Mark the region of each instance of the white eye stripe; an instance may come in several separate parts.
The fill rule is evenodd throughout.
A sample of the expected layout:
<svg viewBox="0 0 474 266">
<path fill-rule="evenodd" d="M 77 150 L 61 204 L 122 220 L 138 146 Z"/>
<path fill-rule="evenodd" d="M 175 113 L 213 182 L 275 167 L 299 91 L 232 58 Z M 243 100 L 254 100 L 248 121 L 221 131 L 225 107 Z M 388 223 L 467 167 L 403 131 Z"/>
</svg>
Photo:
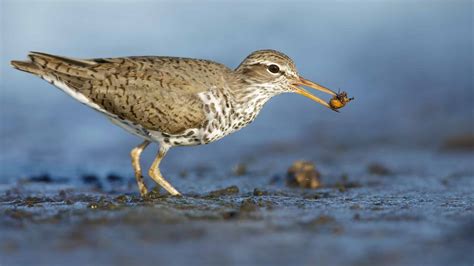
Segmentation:
<svg viewBox="0 0 474 266">
<path fill-rule="evenodd" d="M 266 65 L 268 66 L 274 64 L 272 65 L 277 65 L 280 69 L 284 69 L 282 68 L 284 67 L 279 64 L 274 62 L 275 61 L 262 60 L 264 61 L 260 60 L 253 60 L 248 63 L 250 64 L 261 64 Z"/>
<path fill-rule="evenodd" d="M 296 72 L 290 67 L 286 65 L 281 65 L 273 61 L 263 60 L 264 61 L 256 60 L 249 60 L 248 64 L 246 65 L 266 65 L 267 70 L 270 74 L 275 75 L 279 73 L 273 73 L 268 70 L 268 66 L 273 65 L 274 65 L 278 66 L 280 70 L 280 74 L 294 76 L 298 76 L 297 72 Z"/>
</svg>

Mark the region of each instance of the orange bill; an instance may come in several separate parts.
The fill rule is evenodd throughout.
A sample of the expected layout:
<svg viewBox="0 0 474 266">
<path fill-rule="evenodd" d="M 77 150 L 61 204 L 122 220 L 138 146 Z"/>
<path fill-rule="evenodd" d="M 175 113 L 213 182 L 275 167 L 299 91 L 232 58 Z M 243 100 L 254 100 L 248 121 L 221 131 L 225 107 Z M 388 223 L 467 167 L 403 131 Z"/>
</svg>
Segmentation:
<svg viewBox="0 0 474 266">
<path fill-rule="evenodd" d="M 309 80 L 305 79 L 304 78 L 300 76 L 298 81 L 294 83 L 292 87 L 295 89 L 295 92 L 323 105 L 324 106 L 330 109 L 335 111 L 327 102 L 320 98 L 311 94 L 302 88 L 297 86 L 300 85 L 304 86 L 318 90 L 324 92 L 331 95 L 335 96 L 338 94 L 333 91 L 323 86 Z"/>
</svg>

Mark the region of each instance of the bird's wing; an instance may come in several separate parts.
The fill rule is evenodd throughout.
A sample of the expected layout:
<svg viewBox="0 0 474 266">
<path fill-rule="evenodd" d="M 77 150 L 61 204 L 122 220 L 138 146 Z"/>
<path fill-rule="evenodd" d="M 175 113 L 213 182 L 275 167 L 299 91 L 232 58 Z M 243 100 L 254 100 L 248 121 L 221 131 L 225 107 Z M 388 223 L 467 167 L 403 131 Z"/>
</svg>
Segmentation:
<svg viewBox="0 0 474 266">
<path fill-rule="evenodd" d="M 107 112 L 140 125 L 150 130 L 155 130 L 171 134 L 177 134 L 187 129 L 199 127 L 206 119 L 203 109 L 203 104 L 199 97 L 198 93 L 226 85 L 221 73 L 231 70 L 222 65 L 208 61 L 191 59 L 164 57 L 143 57 L 105 58 L 80 60 L 34 52 L 29 55 L 32 63 L 13 61 L 13 65 L 21 70 L 32 73 L 47 79 L 51 79 L 64 84 Z"/>
</svg>

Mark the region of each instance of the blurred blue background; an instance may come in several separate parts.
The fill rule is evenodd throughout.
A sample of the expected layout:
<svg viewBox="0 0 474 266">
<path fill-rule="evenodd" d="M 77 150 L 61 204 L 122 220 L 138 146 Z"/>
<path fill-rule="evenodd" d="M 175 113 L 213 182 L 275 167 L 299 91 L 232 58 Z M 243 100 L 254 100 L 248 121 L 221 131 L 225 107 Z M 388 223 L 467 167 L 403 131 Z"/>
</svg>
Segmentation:
<svg viewBox="0 0 474 266">
<path fill-rule="evenodd" d="M 212 59 L 234 68 L 253 50 L 268 48 L 279 50 L 293 58 L 301 75 L 335 90 L 344 90 L 357 99 L 338 114 L 330 111 L 299 95 L 282 95 L 270 101 L 255 122 L 248 127 L 216 143 L 199 147 L 174 149 L 163 167 L 173 174 L 196 163 L 237 162 L 243 154 L 250 154 L 268 145 L 306 141 L 316 149 L 329 143 L 344 143 L 361 146 L 388 143 L 406 147 L 437 146 L 448 136 L 473 132 L 473 46 L 472 1 L 266 1 L 260 2 L 202 1 L 31 1 L 1 0 L 1 39 L 0 142 L 0 180 L 10 180 L 20 175 L 47 172 L 62 174 L 115 169 L 131 175 L 127 152 L 141 141 L 112 124 L 106 119 L 38 78 L 12 69 L 9 65 L 11 59 L 25 59 L 28 51 L 38 51 L 81 58 L 130 56 L 135 55 L 163 55 Z M 146 156 L 151 157 L 155 151 L 147 151 Z M 295 153 L 298 158 L 306 155 Z"/>
</svg>

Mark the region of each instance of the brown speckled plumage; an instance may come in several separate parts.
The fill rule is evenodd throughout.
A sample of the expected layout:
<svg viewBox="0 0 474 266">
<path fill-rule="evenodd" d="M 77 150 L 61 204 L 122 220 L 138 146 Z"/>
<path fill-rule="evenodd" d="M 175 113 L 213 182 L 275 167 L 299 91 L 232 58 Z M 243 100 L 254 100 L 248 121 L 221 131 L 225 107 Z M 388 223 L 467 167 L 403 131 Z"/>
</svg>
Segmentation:
<svg viewBox="0 0 474 266">
<path fill-rule="evenodd" d="M 63 82 L 109 112 L 119 117 L 140 125 L 147 129 L 165 132 L 169 134 L 178 134 L 188 128 L 196 128 L 204 122 L 205 117 L 202 104 L 196 94 L 205 91 L 213 87 L 224 87 L 224 82 L 221 74 L 232 71 L 225 66 L 209 61 L 167 57 L 139 57 L 96 59 L 76 61 L 40 53 L 31 53 L 30 57 L 33 63 L 41 68 L 39 75 L 51 76 L 58 81 Z"/>
<path fill-rule="evenodd" d="M 273 50 L 261 50 L 251 54 L 234 70 L 213 61 L 185 58 L 149 56 L 114 58 L 75 59 L 36 52 L 29 53 L 30 61 L 12 61 L 12 65 L 17 69 L 34 74 L 53 84 L 81 102 L 106 115 L 111 121 L 144 139 L 143 143 L 132 150 L 132 161 L 141 194 L 147 194 L 147 189 L 142 180 L 139 159 L 141 152 L 152 142 L 159 142 L 160 150 L 149 172 L 151 177 L 173 195 L 180 194 L 160 175 L 159 164 L 169 148 L 173 146 L 206 144 L 242 128 L 253 121 L 265 103 L 274 96 L 286 92 L 297 92 L 325 104 L 307 94 L 295 85 L 304 85 L 313 87 L 335 95 L 332 91 L 300 78 L 293 62 L 288 56 Z"/>
</svg>

